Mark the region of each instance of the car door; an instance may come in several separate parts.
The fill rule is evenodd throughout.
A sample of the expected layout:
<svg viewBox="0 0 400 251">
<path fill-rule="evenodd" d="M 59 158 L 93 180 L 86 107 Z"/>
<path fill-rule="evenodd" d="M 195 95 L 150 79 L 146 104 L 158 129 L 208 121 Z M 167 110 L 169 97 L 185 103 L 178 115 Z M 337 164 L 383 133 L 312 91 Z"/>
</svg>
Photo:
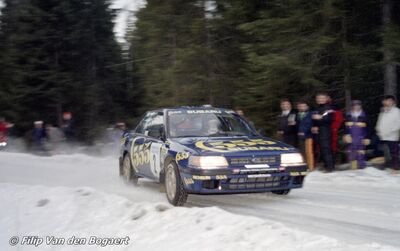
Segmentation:
<svg viewBox="0 0 400 251">
<path fill-rule="evenodd" d="M 140 138 L 135 143 L 137 146 L 136 152 L 139 152 L 136 156 L 139 163 L 138 168 L 139 173 L 147 177 L 158 180 L 161 169 L 161 149 L 163 145 L 161 138 L 164 128 L 164 119 L 162 111 L 149 113 L 146 117 L 146 121 L 140 129 L 141 135 L 144 139 Z"/>
<path fill-rule="evenodd" d="M 146 130 L 150 127 L 152 120 L 154 116 L 154 112 L 148 112 L 136 128 L 135 133 L 131 145 L 130 154 L 132 166 L 139 175 L 145 176 L 151 178 L 153 177 L 149 175 L 149 171 L 147 170 L 149 166 L 148 164 L 150 161 L 150 145 L 146 143 Z"/>
<path fill-rule="evenodd" d="M 163 112 L 159 111 L 155 117 L 154 115 L 150 128 L 149 127 L 146 133 L 145 133 L 147 137 L 145 142 L 150 145 L 150 156 L 149 167 L 150 173 L 154 178 L 159 179 L 162 163 L 162 154 L 161 150 L 164 144 L 163 138 L 165 134 L 164 127 L 164 117 Z"/>
</svg>

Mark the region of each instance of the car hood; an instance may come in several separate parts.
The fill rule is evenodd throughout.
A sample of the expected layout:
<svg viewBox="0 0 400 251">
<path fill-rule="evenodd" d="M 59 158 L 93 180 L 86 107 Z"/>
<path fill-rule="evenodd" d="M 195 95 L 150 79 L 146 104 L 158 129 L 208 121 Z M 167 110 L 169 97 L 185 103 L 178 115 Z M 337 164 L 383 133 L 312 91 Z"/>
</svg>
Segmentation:
<svg viewBox="0 0 400 251">
<path fill-rule="evenodd" d="M 173 142 L 182 146 L 187 149 L 200 155 L 215 155 L 234 156 L 257 155 L 274 155 L 284 153 L 297 152 L 297 150 L 293 147 L 284 143 L 269 138 L 259 137 L 214 137 L 212 138 L 200 137 L 194 138 L 177 138 L 170 140 Z"/>
</svg>

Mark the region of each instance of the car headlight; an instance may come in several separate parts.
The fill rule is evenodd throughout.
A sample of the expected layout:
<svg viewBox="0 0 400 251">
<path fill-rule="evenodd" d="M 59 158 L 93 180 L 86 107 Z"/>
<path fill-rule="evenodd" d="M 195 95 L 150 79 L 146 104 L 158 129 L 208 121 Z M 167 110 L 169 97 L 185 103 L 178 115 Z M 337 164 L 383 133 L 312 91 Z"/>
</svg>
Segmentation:
<svg viewBox="0 0 400 251">
<path fill-rule="evenodd" d="M 284 166 L 302 165 L 304 164 L 304 160 L 301 154 L 299 153 L 289 153 L 287 154 L 281 154 L 281 165 Z"/>
<path fill-rule="evenodd" d="M 189 166 L 190 166 L 203 169 L 215 169 L 224 168 L 228 167 L 228 163 L 225 157 L 221 156 L 190 156 L 189 161 Z"/>
<path fill-rule="evenodd" d="M 0 142 L 0 146 L 5 146 L 3 147 L 7 146 L 7 143 L 6 142 Z"/>
</svg>

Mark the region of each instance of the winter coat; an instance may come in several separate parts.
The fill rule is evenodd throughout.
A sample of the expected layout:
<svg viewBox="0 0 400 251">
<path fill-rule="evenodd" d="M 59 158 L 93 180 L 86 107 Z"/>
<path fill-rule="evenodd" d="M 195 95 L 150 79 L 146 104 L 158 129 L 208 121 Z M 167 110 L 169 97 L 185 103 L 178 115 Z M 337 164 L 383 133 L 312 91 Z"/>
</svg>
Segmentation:
<svg viewBox="0 0 400 251">
<path fill-rule="evenodd" d="M 278 131 L 282 131 L 283 133 L 282 137 L 284 142 L 290 145 L 295 146 L 297 145 L 297 122 L 293 125 L 289 125 L 289 120 L 296 122 L 296 116 L 297 114 L 295 110 L 291 110 L 288 115 L 282 115 L 284 114 L 279 115 L 278 120 Z"/>
<path fill-rule="evenodd" d="M 312 138 L 312 134 L 311 129 L 313 124 L 312 120 L 312 116 L 311 112 L 308 111 L 303 114 L 299 112 L 297 116 L 298 133 L 301 133 L 305 135 L 303 136 L 299 136 L 300 139 Z"/>
<path fill-rule="evenodd" d="M 0 142 L 5 141 L 6 141 L 7 133 L 8 130 L 7 125 L 6 123 L 0 122 Z"/>
<path fill-rule="evenodd" d="M 377 133 L 381 141 L 399 141 L 400 131 L 400 109 L 396 107 L 392 107 L 389 111 L 386 111 L 382 110 L 379 116 L 376 128 Z"/>
<path fill-rule="evenodd" d="M 40 145 L 44 142 L 43 141 L 47 138 L 47 136 L 46 132 L 44 128 L 34 128 L 32 134 L 32 138 L 34 143 Z"/>
<path fill-rule="evenodd" d="M 360 116 L 356 117 L 352 116 L 352 114 L 348 114 L 346 115 L 345 126 L 345 134 L 350 135 L 352 139 L 352 144 L 356 144 L 361 145 L 363 144 L 362 140 L 369 138 L 369 125 L 368 118 L 365 112 L 361 112 Z"/>
<path fill-rule="evenodd" d="M 313 120 L 313 125 L 314 127 L 318 127 L 318 137 L 319 141 L 324 141 L 331 143 L 331 124 L 333 120 L 334 112 L 334 111 L 331 105 L 327 104 L 323 105 L 319 105 L 313 112 L 313 114 L 318 114 L 323 116 L 322 119 L 318 120 Z M 319 142 L 320 145 L 324 142 Z"/>
<path fill-rule="evenodd" d="M 333 118 L 331 126 L 331 147 L 334 153 L 338 151 L 338 145 L 339 131 L 342 126 L 344 120 L 344 116 L 342 111 L 337 109 L 335 109 L 335 111 L 333 114 Z"/>
</svg>

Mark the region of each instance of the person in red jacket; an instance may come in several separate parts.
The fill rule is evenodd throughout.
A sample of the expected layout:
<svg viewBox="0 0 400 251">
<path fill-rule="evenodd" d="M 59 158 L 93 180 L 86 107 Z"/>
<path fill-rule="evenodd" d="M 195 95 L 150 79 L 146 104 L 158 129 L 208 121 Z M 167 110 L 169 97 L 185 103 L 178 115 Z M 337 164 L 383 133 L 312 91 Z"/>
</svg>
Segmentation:
<svg viewBox="0 0 400 251">
<path fill-rule="evenodd" d="M 6 122 L 4 118 L 2 117 L 0 117 L 0 144 L 5 146 L 7 144 L 8 136 L 8 129 L 12 127 L 13 125 Z"/>
<path fill-rule="evenodd" d="M 338 151 L 338 145 L 339 135 L 339 131 L 342 126 L 344 122 L 344 116 L 343 112 L 334 105 L 331 97 L 329 97 L 329 102 L 334 110 L 333 117 L 332 115 L 331 130 L 331 147 L 333 155 L 335 156 Z"/>
</svg>

